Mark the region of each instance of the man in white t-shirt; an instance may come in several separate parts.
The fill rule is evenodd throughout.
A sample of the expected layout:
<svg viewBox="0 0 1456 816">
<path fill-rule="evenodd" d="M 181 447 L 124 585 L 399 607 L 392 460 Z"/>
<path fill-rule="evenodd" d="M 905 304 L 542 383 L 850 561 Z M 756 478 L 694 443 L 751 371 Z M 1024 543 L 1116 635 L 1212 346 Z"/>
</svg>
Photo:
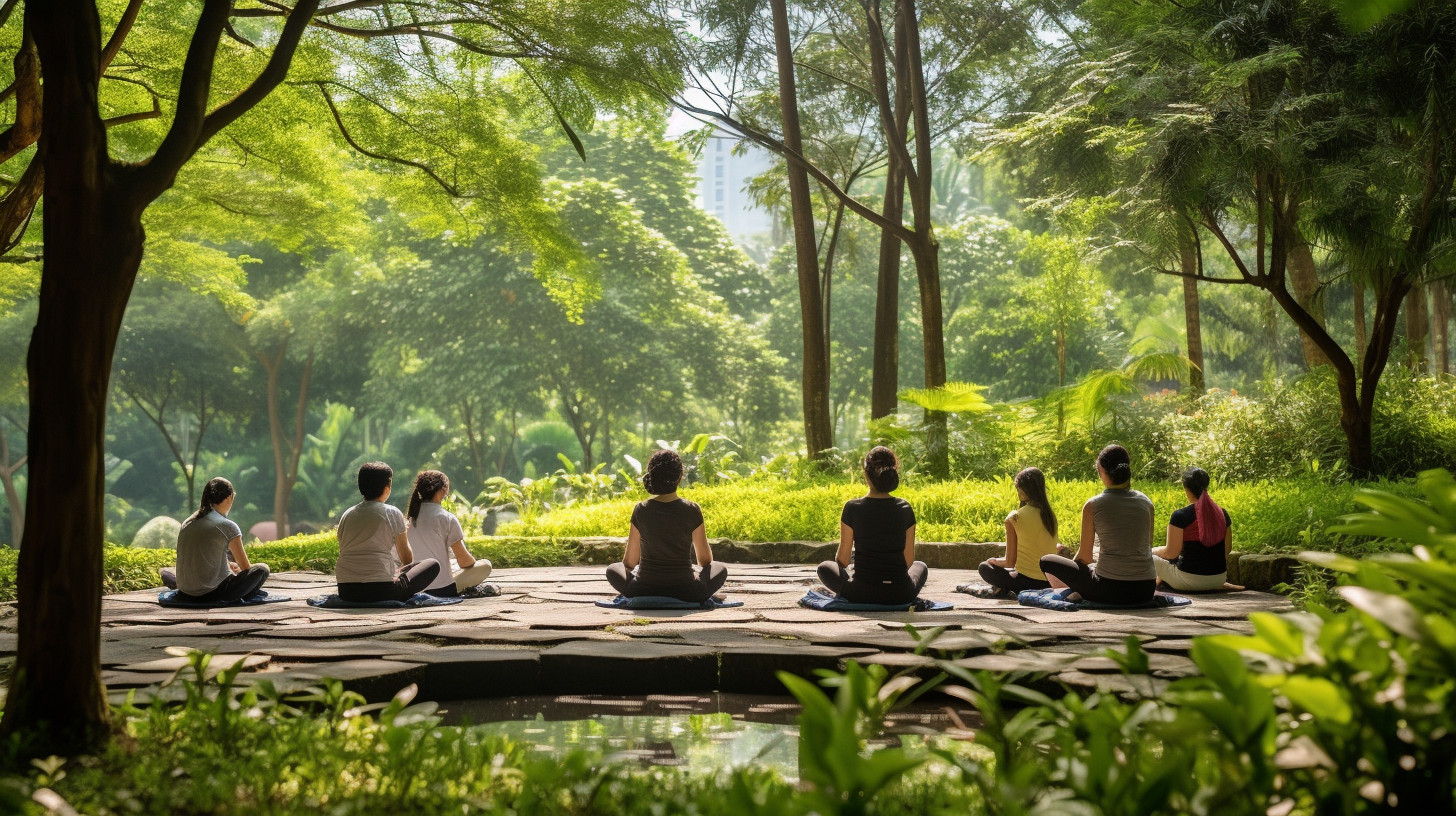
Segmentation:
<svg viewBox="0 0 1456 816">
<path fill-rule="evenodd" d="M 392 469 L 384 462 L 370 462 L 361 466 L 358 475 L 358 486 L 364 501 L 346 510 L 336 530 L 340 551 L 336 567 L 338 594 L 345 601 L 368 603 L 389 600 L 402 601 L 423 590 L 435 580 L 441 569 L 438 561 L 429 558 L 414 564 L 407 536 L 405 517 L 399 509 L 385 503 L 391 493 Z"/>
</svg>

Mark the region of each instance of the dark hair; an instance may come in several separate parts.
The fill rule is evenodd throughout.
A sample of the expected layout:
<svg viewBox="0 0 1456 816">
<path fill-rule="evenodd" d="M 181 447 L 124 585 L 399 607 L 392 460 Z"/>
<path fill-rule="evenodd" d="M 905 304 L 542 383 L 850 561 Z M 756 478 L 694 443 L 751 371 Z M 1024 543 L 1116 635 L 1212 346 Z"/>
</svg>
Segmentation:
<svg viewBox="0 0 1456 816">
<path fill-rule="evenodd" d="M 440 471 L 432 470 L 425 470 L 417 473 L 408 505 L 407 516 L 413 524 L 417 521 L 422 503 L 432 499 L 434 495 L 442 489 L 449 491 L 449 481 L 447 476 Z"/>
<path fill-rule="evenodd" d="M 1191 467 L 1182 474 L 1180 481 L 1183 487 L 1189 492 L 1193 499 L 1197 499 L 1207 491 L 1210 483 L 1210 475 L 1202 469 L 1197 467 Z"/>
<path fill-rule="evenodd" d="M 641 478 L 643 486 L 650 495 L 661 495 L 675 492 L 682 478 L 684 470 L 683 463 L 678 453 L 669 449 L 655 451 L 649 458 Z"/>
<path fill-rule="evenodd" d="M 893 492 L 899 485 L 898 458 L 892 450 L 884 446 L 875 446 L 863 458 L 863 471 L 871 486 L 877 491 L 887 493 Z"/>
<path fill-rule="evenodd" d="M 234 489 L 229 480 L 222 477 L 214 477 L 207 482 L 203 489 L 199 509 L 186 519 L 183 523 L 184 525 L 211 512 L 220 503 L 234 494 Z"/>
<path fill-rule="evenodd" d="M 1035 467 L 1028 467 L 1017 473 L 1013 480 L 1013 485 L 1023 491 L 1027 497 L 1027 504 L 1039 510 L 1043 525 L 1054 538 L 1057 533 L 1057 520 L 1047 497 L 1045 476 L 1041 470 Z"/>
<path fill-rule="evenodd" d="M 1098 454 L 1097 463 L 1107 474 L 1114 485 L 1128 484 L 1132 477 L 1131 461 L 1128 452 L 1123 446 L 1116 444 L 1109 444 Z"/>
<path fill-rule="evenodd" d="M 377 461 L 364 463 L 359 469 L 357 479 L 358 487 L 363 497 L 367 500 L 375 500 L 381 496 L 392 481 L 392 468 L 385 463 Z"/>
</svg>

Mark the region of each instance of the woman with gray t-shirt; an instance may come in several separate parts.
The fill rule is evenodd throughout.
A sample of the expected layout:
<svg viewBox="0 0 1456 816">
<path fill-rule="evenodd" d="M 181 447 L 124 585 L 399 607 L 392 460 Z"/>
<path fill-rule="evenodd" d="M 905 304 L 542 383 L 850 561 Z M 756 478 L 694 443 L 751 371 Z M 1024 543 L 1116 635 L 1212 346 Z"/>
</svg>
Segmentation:
<svg viewBox="0 0 1456 816">
<path fill-rule="evenodd" d="M 226 517 L 236 499 L 234 490 L 228 479 L 217 477 L 208 481 L 203 490 L 199 509 L 184 522 L 178 536 L 177 549 L 176 587 L 186 600 L 199 603 L 226 603 L 235 602 L 259 592 L 270 574 L 266 564 L 250 564 L 241 542 L 241 531 L 237 524 Z M 230 549 L 236 565 L 229 564 L 228 555 Z"/>
<path fill-rule="evenodd" d="M 1130 486 L 1132 473 L 1129 454 L 1122 446 L 1113 444 L 1104 448 L 1097 457 L 1096 469 L 1106 489 L 1088 500 L 1083 507 L 1080 547 L 1074 560 L 1056 554 L 1043 556 L 1039 562 L 1044 574 L 1060 580 L 1084 600 L 1115 606 L 1138 606 L 1153 599 L 1157 582 L 1151 550 L 1155 506 L 1148 497 Z"/>
</svg>

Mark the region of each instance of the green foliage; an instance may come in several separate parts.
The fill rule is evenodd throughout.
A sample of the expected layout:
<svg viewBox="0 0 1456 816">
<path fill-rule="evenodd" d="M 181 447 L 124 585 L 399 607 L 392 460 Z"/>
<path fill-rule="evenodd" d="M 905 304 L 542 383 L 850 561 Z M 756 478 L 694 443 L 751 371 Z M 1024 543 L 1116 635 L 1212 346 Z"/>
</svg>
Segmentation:
<svg viewBox="0 0 1456 816">
<path fill-rule="evenodd" d="M 687 488 L 681 494 L 702 506 L 709 537 L 748 541 L 834 541 L 843 503 L 864 493 L 859 480 L 791 479 L 762 475 L 724 484 Z M 1214 496 L 1232 515 L 1235 547 L 1247 551 L 1294 551 L 1311 548 L 1348 551 L 1371 547 L 1362 540 L 1334 535 L 1329 528 L 1341 514 L 1354 510 L 1355 485 L 1329 483 L 1307 476 L 1303 478 L 1213 485 Z M 1016 504 L 1016 492 L 1006 477 L 994 480 L 969 480 L 932 483 L 909 480 L 896 493 L 911 503 L 917 513 L 917 537 L 923 541 L 1000 541 L 1004 536 L 1004 517 Z M 502 526 L 501 534 L 560 538 L 626 535 L 634 498 L 619 498 L 554 510 Z M 1082 503 L 1101 489 L 1100 482 L 1049 480 L 1048 495 L 1059 521 L 1062 542 L 1079 541 Z M 1188 503 L 1180 485 L 1135 480 L 1134 486 L 1148 494 L 1156 506 L 1156 530 L 1164 530 L 1170 513 Z M 1382 488 L 1414 496 L 1412 483 L 1380 483 Z M 1084 458 L 1084 468 L 1090 473 L 1094 451 Z"/>
</svg>

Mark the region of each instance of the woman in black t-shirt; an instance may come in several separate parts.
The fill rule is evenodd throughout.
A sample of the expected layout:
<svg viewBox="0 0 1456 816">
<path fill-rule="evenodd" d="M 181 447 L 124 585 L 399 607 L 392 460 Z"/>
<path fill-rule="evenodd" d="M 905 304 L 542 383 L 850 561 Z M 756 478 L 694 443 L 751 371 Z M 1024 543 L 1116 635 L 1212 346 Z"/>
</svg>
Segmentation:
<svg viewBox="0 0 1456 816">
<path fill-rule="evenodd" d="M 1211 591 L 1225 588 L 1227 579 L 1227 559 L 1232 543 L 1231 519 L 1227 511 L 1214 502 L 1208 491 L 1210 478 L 1206 471 L 1196 467 L 1184 472 L 1181 481 L 1190 504 L 1174 512 L 1170 518 L 1166 546 L 1153 551 L 1154 565 L 1160 581 L 1175 590 L 1194 591 Z"/>
<path fill-rule="evenodd" d="M 842 512 L 840 530 L 840 544 L 835 560 L 823 562 L 818 568 L 818 577 L 831 592 L 849 602 L 893 605 L 908 604 L 917 597 L 928 577 L 928 568 L 923 562 L 914 560 L 916 517 L 909 502 L 890 495 L 899 485 L 898 460 L 890 449 L 880 446 L 871 450 L 864 459 L 864 474 L 869 489 L 866 496 L 847 502 Z M 853 575 L 848 571 L 852 555 L 854 566 Z"/>
<path fill-rule="evenodd" d="M 683 474 L 683 464 L 677 452 L 661 449 L 650 457 L 642 477 L 644 487 L 652 497 L 634 506 L 624 560 L 610 565 L 606 571 L 607 580 L 624 597 L 661 596 L 692 602 L 703 602 L 713 596 L 725 583 L 727 575 L 725 565 L 714 561 L 706 537 L 703 515 L 698 504 L 679 498 L 676 492 Z M 693 574 L 693 562 L 701 566 L 700 573 Z"/>
</svg>

